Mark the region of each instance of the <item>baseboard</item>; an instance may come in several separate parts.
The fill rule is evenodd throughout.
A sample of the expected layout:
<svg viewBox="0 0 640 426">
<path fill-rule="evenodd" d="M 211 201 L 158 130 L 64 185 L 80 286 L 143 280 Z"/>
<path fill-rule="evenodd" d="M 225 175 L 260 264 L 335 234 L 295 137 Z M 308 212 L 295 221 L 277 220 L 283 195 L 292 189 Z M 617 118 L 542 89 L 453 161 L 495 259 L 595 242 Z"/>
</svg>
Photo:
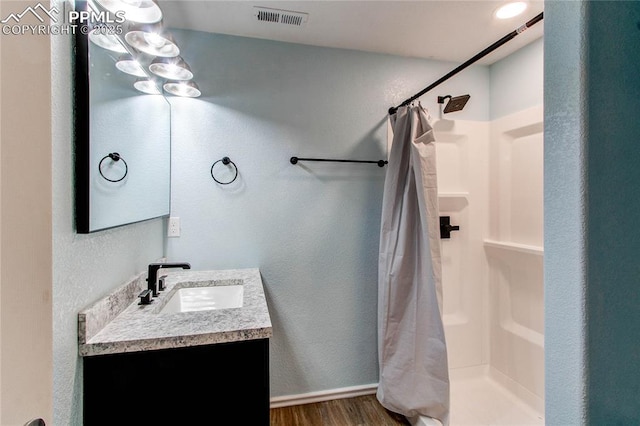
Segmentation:
<svg viewBox="0 0 640 426">
<path fill-rule="evenodd" d="M 375 394 L 379 384 L 375 383 L 373 384 L 363 385 L 348 387 L 326 390 L 301 394 L 272 397 L 271 400 L 270 407 L 275 408 L 319 402 L 347 398 L 357 397 L 359 396 Z"/>
</svg>

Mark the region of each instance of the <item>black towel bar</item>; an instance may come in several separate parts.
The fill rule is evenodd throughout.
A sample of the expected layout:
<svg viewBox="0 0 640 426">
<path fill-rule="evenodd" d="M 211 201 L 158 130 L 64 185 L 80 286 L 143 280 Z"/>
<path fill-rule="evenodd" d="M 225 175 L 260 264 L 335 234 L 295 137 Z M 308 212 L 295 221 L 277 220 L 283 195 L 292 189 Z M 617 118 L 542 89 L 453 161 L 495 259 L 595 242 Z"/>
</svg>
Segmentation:
<svg viewBox="0 0 640 426">
<path fill-rule="evenodd" d="M 385 160 L 377 160 L 379 161 L 371 160 L 356 160 L 334 159 L 307 158 L 295 157 L 295 156 L 290 158 L 290 163 L 295 165 L 300 161 L 310 161 L 329 162 L 333 162 L 356 163 L 371 163 L 376 164 L 380 167 L 385 167 L 383 166 L 389 163 Z"/>
</svg>

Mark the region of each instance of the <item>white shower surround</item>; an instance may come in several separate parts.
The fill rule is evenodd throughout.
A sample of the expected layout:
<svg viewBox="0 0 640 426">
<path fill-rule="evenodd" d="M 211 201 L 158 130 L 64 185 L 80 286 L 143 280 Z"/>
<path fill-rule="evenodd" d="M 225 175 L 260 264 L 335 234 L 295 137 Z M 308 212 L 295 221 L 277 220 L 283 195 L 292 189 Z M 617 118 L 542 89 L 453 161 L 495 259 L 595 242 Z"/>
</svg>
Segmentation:
<svg viewBox="0 0 640 426">
<path fill-rule="evenodd" d="M 452 392 L 451 424 L 456 425 L 460 415 L 456 403 L 463 403 L 455 397 L 471 378 L 483 378 L 491 388 L 503 389 L 522 403 L 521 411 L 528 422 L 538 421 L 543 425 L 544 397 L 544 347 L 543 324 L 544 319 L 542 267 L 543 252 L 542 213 L 543 158 L 542 154 L 543 108 L 538 106 L 488 122 L 458 121 L 446 119 L 435 122 L 440 206 L 440 215 L 450 215 L 452 223 L 462 228 L 451 239 L 442 241 L 444 308 L 444 323 L 447 340 Z M 422 417 L 410 419 L 413 426 L 439 426 L 438 420 Z M 489 411 L 497 417 L 505 416 Z"/>
</svg>

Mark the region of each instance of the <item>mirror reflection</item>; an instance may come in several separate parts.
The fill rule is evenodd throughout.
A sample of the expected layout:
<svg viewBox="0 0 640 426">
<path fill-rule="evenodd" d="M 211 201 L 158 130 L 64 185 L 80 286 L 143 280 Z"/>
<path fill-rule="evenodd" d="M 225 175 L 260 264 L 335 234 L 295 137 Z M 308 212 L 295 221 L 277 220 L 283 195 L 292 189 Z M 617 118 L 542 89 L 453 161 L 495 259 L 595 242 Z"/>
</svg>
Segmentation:
<svg viewBox="0 0 640 426">
<path fill-rule="evenodd" d="M 134 3 L 117 0 L 98 0 L 76 3 L 77 10 L 88 12 L 89 35 L 76 34 L 76 224 L 78 233 L 88 233 L 169 215 L 170 191 L 170 105 L 164 95 L 196 97 L 201 95 L 189 66 L 179 55 L 180 50 L 174 39 L 162 26 L 162 12 L 156 2 L 144 0 Z"/>
<path fill-rule="evenodd" d="M 123 58 L 130 54 L 118 54 L 89 43 L 90 111 L 90 147 L 89 164 L 90 198 L 89 209 L 90 231 L 103 229 L 169 214 L 170 180 L 170 105 L 163 96 L 139 93 L 132 84 L 136 77 L 118 70 Z M 119 155 L 109 157 L 115 152 Z"/>
</svg>

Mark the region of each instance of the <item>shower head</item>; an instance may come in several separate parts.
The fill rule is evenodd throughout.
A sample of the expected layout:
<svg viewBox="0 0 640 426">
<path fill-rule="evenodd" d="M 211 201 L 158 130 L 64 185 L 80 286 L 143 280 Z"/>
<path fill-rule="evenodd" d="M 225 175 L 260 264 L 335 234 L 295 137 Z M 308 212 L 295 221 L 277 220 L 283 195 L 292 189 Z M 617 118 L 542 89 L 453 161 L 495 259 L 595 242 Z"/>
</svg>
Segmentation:
<svg viewBox="0 0 640 426">
<path fill-rule="evenodd" d="M 442 96 L 438 96 L 438 103 L 443 104 L 447 98 L 449 101 L 443 111 L 445 113 L 454 112 L 462 110 L 470 98 L 469 94 L 466 95 L 463 95 L 455 97 L 450 96 L 452 95 Z"/>
</svg>

